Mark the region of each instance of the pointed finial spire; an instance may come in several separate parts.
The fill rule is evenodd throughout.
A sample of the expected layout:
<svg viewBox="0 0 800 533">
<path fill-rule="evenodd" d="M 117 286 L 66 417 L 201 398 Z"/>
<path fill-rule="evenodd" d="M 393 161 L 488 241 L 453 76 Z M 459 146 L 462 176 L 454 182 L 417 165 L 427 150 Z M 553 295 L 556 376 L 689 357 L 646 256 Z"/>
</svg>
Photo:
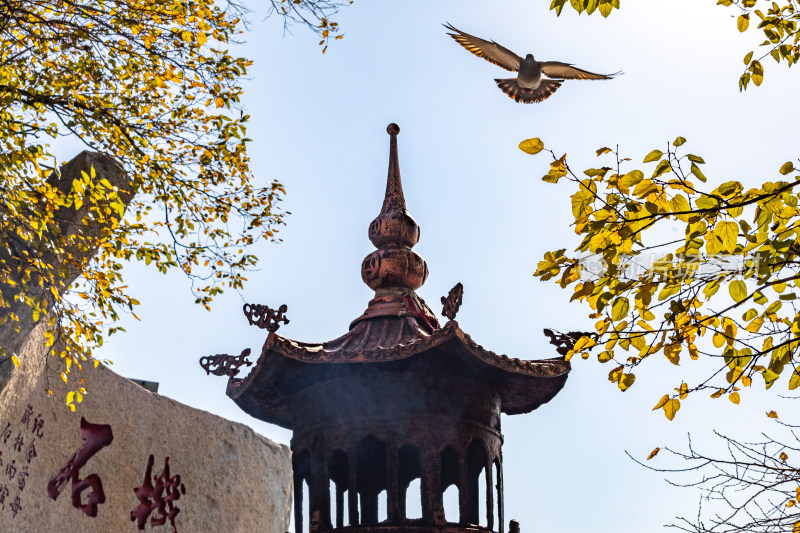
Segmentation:
<svg viewBox="0 0 800 533">
<path fill-rule="evenodd" d="M 390 147 L 389 164 L 385 197 L 382 209 L 382 213 L 387 211 L 392 208 L 402 210 L 406 210 L 405 200 L 404 198 L 400 173 L 397 143 L 397 136 L 400 131 L 399 125 L 392 123 L 387 126 L 387 132 L 390 136 Z"/>
<path fill-rule="evenodd" d="M 419 241 L 420 227 L 407 211 L 400 174 L 397 144 L 397 136 L 401 128 L 393 123 L 386 128 L 390 138 L 389 164 L 385 197 L 380 214 L 370 223 L 368 235 L 377 250 L 369 254 L 362 262 L 361 273 L 363 281 L 376 292 L 376 296 L 370 303 L 365 313 L 351 324 L 351 328 L 360 321 L 372 318 L 391 316 L 399 317 L 410 316 L 419 318 L 431 329 L 438 327 L 435 317 L 414 291 L 423 284 L 429 272 L 424 259 L 411 249 Z"/>
<path fill-rule="evenodd" d="M 376 248 L 404 246 L 411 248 L 418 242 L 420 233 L 419 226 L 407 211 L 401 180 L 397 144 L 397 136 L 400 130 L 398 125 L 393 123 L 387 127 L 387 132 L 390 136 L 390 151 L 386 190 L 381 212 L 369 227 L 369 238 Z"/>
</svg>

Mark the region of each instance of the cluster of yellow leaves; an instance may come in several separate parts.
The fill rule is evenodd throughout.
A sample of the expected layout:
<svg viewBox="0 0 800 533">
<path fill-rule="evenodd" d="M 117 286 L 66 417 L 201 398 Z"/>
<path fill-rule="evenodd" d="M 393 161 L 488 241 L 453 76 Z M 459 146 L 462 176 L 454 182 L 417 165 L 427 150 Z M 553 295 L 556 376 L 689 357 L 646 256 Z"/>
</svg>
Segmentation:
<svg viewBox="0 0 800 533">
<path fill-rule="evenodd" d="M 242 90 L 239 84 L 251 61 L 229 55 L 225 44 L 242 30 L 240 20 L 211 0 L 88 0 L 78 3 L 61 0 L 33 0 L 6 4 L 0 15 L 0 220 L 0 240 L 6 248 L 0 266 L 0 284 L 13 288 L 13 298 L 0 298 L 0 324 L 19 319 L 10 309 L 19 302 L 29 305 L 36 320 L 49 314 L 53 330 L 49 339 L 64 360 L 64 380 L 107 335 L 121 329 L 113 326 L 121 310 L 130 311 L 138 302 L 128 294 L 121 275 L 122 261 L 140 259 L 164 272 L 177 267 L 192 278 L 198 302 L 205 306 L 225 288 L 239 289 L 256 259 L 247 249 L 260 238 L 275 240 L 276 227 L 284 222 L 277 205 L 285 191 L 278 181 L 258 188 L 248 166 L 246 127 L 249 117 L 238 107 Z M 120 219 L 122 206 L 102 176 L 87 175 L 73 183 L 72 190 L 61 191 L 48 184 L 48 143 L 63 136 L 76 137 L 91 149 L 114 157 L 132 177 L 136 194 L 124 219 Z M 76 264 L 69 250 L 90 245 L 61 231 L 57 214 L 64 208 L 87 210 L 85 221 L 105 227 L 98 255 Z M 80 277 L 67 294 L 60 285 L 67 276 L 54 267 L 79 269 Z"/>
<path fill-rule="evenodd" d="M 555 10 L 557 15 L 560 15 L 563 8 L 567 3 L 580 14 L 584 12 L 590 15 L 596 11 L 604 17 L 608 17 L 611 13 L 613 8 L 620 9 L 620 0 L 568 0 L 552 0 L 550 7 L 551 10 Z"/>
<path fill-rule="evenodd" d="M 656 405 L 671 420 L 690 393 L 708 389 L 714 399 L 724 395 L 736 405 L 740 402 L 739 389 L 751 386 L 754 375 L 760 375 L 768 389 L 788 367 L 788 389 L 800 387 L 800 310 L 796 307 L 800 276 L 800 218 L 797 174 L 792 181 L 766 182 L 760 187 L 747 190 L 737 181 L 727 182 L 706 193 L 697 184 L 707 180 L 700 168 L 705 162 L 701 156 L 680 153 L 686 140 L 680 136 L 664 152 L 655 149 L 642 159 L 651 169 L 622 171 L 622 166 L 629 161 L 607 147 L 597 150 L 597 157 L 612 157 L 611 166 L 586 169 L 580 177 L 570 170 L 565 156 L 555 156 L 543 181 L 555 183 L 565 176 L 578 187 L 571 197 L 575 231 L 582 239 L 574 256 L 567 255 L 565 249 L 547 252 L 534 274 L 542 280 L 556 280 L 562 288 L 572 288 L 572 298 L 589 304 L 597 336 L 580 338 L 567 357 L 578 354 L 587 359 L 589 350 L 599 346 L 598 360 L 603 364 L 613 360 L 617 366 L 609 372 L 609 380 L 624 391 L 635 382 L 634 369 L 657 353 L 677 366 L 685 353 L 691 361 L 703 356 L 721 358 L 722 371 L 676 388 L 674 393 L 664 395 Z M 684 236 L 672 242 L 646 241 L 665 225 L 681 227 Z M 519 145 L 524 152 L 534 154 L 545 149 L 540 139 L 528 139 Z M 782 176 L 796 172 L 790 161 L 777 170 Z M 597 271 L 587 271 L 587 259 L 603 267 Z"/>
<path fill-rule="evenodd" d="M 770 55 L 779 64 L 783 59 L 789 68 L 800 59 L 800 32 L 798 32 L 798 23 L 800 19 L 800 4 L 795 0 L 783 0 L 780 4 L 771 0 L 718 0 L 716 4 L 737 8 L 740 12 L 736 20 L 737 29 L 741 32 L 746 32 L 750 27 L 751 15 L 755 15 L 758 20 L 757 29 L 761 29 L 766 39 L 760 44 L 769 50 L 757 59 L 753 59 L 753 51 L 748 52 L 744 57 L 745 71 L 740 78 L 739 84 L 740 90 L 745 90 L 751 80 L 757 87 L 763 82 L 764 70 L 762 60 Z"/>
</svg>

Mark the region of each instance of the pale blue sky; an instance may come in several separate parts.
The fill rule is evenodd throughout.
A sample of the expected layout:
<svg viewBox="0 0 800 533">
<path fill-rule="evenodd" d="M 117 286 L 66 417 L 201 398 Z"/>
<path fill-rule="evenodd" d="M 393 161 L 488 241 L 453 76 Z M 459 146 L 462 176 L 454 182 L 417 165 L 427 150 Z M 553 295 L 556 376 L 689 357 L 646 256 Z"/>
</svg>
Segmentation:
<svg viewBox="0 0 800 533">
<path fill-rule="evenodd" d="M 321 54 L 315 37 L 300 27 L 284 37 L 279 23 L 256 11 L 247 41 L 237 52 L 254 60 L 244 102 L 252 118 L 250 151 L 256 176 L 265 184 L 278 177 L 288 189 L 284 207 L 292 212 L 279 245 L 259 245 L 260 271 L 252 273 L 243 298 L 233 293 L 218 299 L 210 313 L 193 304 L 188 281 L 178 272 L 163 277 L 137 264 L 128 269 L 127 282 L 142 305 L 137 311 L 142 321 L 125 320 L 128 333 L 110 338 L 101 352 L 121 375 L 160 382 L 160 392 L 184 403 L 245 423 L 278 442 L 289 443 L 290 433 L 245 416 L 225 395 L 225 379 L 206 375 L 197 362 L 201 356 L 261 349 L 266 333 L 248 325 L 241 311 L 242 301 L 289 307 L 290 324 L 279 333 L 302 341 L 325 341 L 346 333 L 350 321 L 361 314 L 372 294 L 359 277 L 361 259 L 372 250 L 366 228 L 381 207 L 388 153 L 387 123 L 398 122 L 400 161 L 408 208 L 423 230 L 417 250 L 428 262 L 431 277 L 418 292 L 432 307 L 459 280 L 466 289 L 458 320 L 462 328 L 487 349 L 530 360 L 557 356 L 541 332 L 546 326 L 564 331 L 590 327 L 581 304 L 568 304 L 569 293 L 531 276 L 544 251 L 577 245 L 570 223 L 569 184 L 550 185 L 539 180 L 549 166 L 545 156 L 525 156 L 516 144 L 537 135 L 581 169 L 595 164 L 594 149 L 616 144 L 635 161 L 682 134 L 691 152 L 705 156 L 709 181 L 775 179 L 777 167 L 797 155 L 796 138 L 787 125 L 800 118 L 800 107 L 787 104 L 797 85 L 798 73 L 768 65 L 764 86 L 739 94 L 737 83 L 744 54 L 758 38 L 738 35 L 730 12 L 709 0 L 629 0 L 607 20 L 565 12 L 560 19 L 547 9 L 549 0 L 400 2 L 358 0 L 338 17 L 346 36 Z M 645 364 L 633 388 L 624 394 L 605 380 L 610 369 L 593 361 L 577 361 L 562 393 L 534 413 L 503 419 L 506 517 L 519 519 L 524 532 L 614 531 L 620 533 L 658 530 L 677 515 L 696 516 L 697 492 L 669 487 L 661 477 L 634 464 L 623 451 L 644 458 L 655 446 L 683 446 L 688 431 L 699 443 L 709 439 L 712 428 L 755 438 L 767 423 L 766 408 L 780 408 L 773 394 L 747 393 L 738 408 L 726 400 L 688 400 L 673 423 L 649 409 L 685 375 L 707 368 L 700 362 L 674 367 L 664 359 Z M 513 102 L 496 88 L 493 78 L 511 74 L 466 52 L 444 33 L 443 22 L 540 59 L 566 61 L 596 72 L 626 71 L 611 82 L 568 81 L 546 102 L 527 106 Z M 74 155 L 61 145 L 61 160 Z"/>
</svg>

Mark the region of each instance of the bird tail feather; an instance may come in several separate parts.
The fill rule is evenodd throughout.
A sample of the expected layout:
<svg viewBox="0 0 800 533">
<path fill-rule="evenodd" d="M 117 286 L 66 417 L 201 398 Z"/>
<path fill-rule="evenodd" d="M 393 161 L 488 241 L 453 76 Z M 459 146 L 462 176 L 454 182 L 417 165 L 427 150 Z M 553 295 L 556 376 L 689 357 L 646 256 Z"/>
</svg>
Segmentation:
<svg viewBox="0 0 800 533">
<path fill-rule="evenodd" d="M 542 79 L 538 88 L 534 89 L 529 89 L 520 87 L 516 78 L 510 78 L 506 79 L 494 79 L 501 90 L 511 98 L 518 102 L 529 103 L 540 102 L 552 95 L 560 86 L 563 80 Z"/>
</svg>

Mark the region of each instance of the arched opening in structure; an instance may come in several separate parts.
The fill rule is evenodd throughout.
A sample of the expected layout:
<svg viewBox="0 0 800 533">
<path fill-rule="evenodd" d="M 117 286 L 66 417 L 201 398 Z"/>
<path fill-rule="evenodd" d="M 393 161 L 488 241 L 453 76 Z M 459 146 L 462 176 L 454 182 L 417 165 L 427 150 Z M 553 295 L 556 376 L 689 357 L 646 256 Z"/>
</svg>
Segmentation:
<svg viewBox="0 0 800 533">
<path fill-rule="evenodd" d="M 442 451 L 440 456 L 441 472 L 441 489 L 445 518 L 446 522 L 456 523 L 460 522 L 460 512 L 459 495 L 460 489 L 459 460 L 458 453 L 451 447 L 447 447 Z"/>
<path fill-rule="evenodd" d="M 467 452 L 466 508 L 465 512 L 466 522 L 470 524 L 481 525 L 486 524 L 486 508 L 487 506 L 485 472 L 488 461 L 486 449 L 483 443 L 480 439 L 474 439 L 468 447 Z"/>
<path fill-rule="evenodd" d="M 371 436 L 366 436 L 359 444 L 357 450 L 357 490 L 360 500 L 360 524 L 374 524 L 379 522 L 379 513 L 378 494 L 387 489 L 387 472 L 386 449 L 384 443 Z"/>
<path fill-rule="evenodd" d="M 503 517 L 503 495 L 502 474 L 501 465 L 499 459 L 495 458 L 492 464 L 492 478 L 494 481 L 494 501 L 495 515 L 497 522 L 497 530 L 502 531 L 504 526 Z"/>
<path fill-rule="evenodd" d="M 337 528 L 341 528 L 349 524 L 348 507 L 346 501 L 348 482 L 348 458 L 345 452 L 341 450 L 336 450 L 328 461 L 328 471 L 330 482 L 330 491 L 332 518 L 332 524 Z"/>
<path fill-rule="evenodd" d="M 401 518 L 413 519 L 422 518 L 421 477 L 422 473 L 420 457 L 420 453 L 417 447 L 410 445 L 405 445 L 399 449 L 398 464 L 398 505 Z"/>
<path fill-rule="evenodd" d="M 308 485 L 310 477 L 310 454 L 306 449 L 293 456 L 292 460 L 294 493 L 294 515 L 295 533 L 307 533 L 310 526 L 307 519 L 310 513 L 309 500 L 309 490 Z"/>
</svg>

